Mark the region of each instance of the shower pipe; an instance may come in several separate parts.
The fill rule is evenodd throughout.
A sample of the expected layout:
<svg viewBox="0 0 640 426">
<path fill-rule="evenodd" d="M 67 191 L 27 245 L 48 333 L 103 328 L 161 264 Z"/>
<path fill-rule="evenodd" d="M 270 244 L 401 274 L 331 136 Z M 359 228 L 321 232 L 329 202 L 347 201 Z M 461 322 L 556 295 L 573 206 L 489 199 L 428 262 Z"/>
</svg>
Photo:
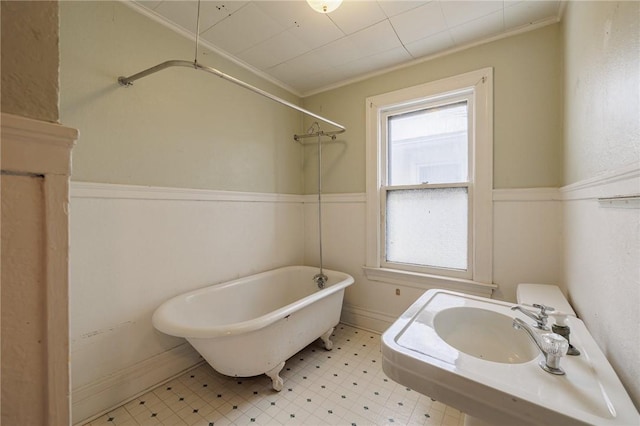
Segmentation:
<svg viewBox="0 0 640 426">
<path fill-rule="evenodd" d="M 318 122 L 314 122 L 308 131 L 306 135 L 299 136 L 297 135 L 293 137 L 297 142 L 299 137 L 317 137 L 318 157 L 317 193 L 318 207 L 318 226 L 319 248 L 319 273 L 312 277 L 318 288 L 322 289 L 328 281 L 328 277 L 323 273 L 323 251 L 322 228 L 322 142 L 321 140 L 322 136 L 329 136 L 333 141 L 337 137 L 333 134 L 328 134 L 322 131 Z M 315 126 L 318 130 L 316 132 L 312 132 Z"/>
<path fill-rule="evenodd" d="M 203 71 L 217 76 L 276 102 L 303 113 L 340 129 L 340 130 L 329 132 L 322 132 L 322 134 L 331 136 L 345 132 L 346 128 L 339 124 L 298 106 L 292 103 L 263 90 L 249 84 L 230 75 L 224 73 L 214 68 L 202 65 L 196 61 L 178 60 L 169 60 L 127 77 L 121 76 L 118 79 L 118 83 L 122 86 L 127 87 L 132 86 L 134 81 L 170 67 L 185 67 Z M 294 135 L 294 139 L 297 141 L 301 138 L 315 135 Z"/>
</svg>

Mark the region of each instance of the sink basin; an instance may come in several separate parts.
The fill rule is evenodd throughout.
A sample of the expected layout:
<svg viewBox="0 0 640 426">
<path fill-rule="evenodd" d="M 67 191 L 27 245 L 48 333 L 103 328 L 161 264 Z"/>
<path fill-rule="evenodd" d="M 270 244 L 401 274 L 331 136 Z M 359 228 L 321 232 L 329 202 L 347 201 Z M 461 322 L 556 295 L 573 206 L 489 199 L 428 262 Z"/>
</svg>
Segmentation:
<svg viewBox="0 0 640 426">
<path fill-rule="evenodd" d="M 528 323 L 533 322 L 522 313 L 509 310 L 513 304 L 444 290 L 429 290 L 414 303 L 382 336 L 382 367 L 387 376 L 399 383 L 438 400 L 467 414 L 467 419 L 498 425 L 623 425 L 640 424 L 640 416 L 610 364 L 595 342 L 582 321 L 574 317 L 567 318 L 571 331 L 571 342 L 583 353 L 579 356 L 563 357 L 560 364 L 567 374 L 563 376 L 551 375 L 537 365 L 542 356 L 524 331 L 512 329 L 513 318 L 517 317 Z"/>
<path fill-rule="evenodd" d="M 446 343 L 459 351 L 480 359 L 502 363 L 525 363 L 537 358 L 539 351 L 535 345 L 527 335 L 521 331 L 513 328 L 513 317 L 501 314 L 491 310 L 469 307 L 454 307 L 437 312 L 433 320 L 433 327 L 437 335 Z"/>
</svg>

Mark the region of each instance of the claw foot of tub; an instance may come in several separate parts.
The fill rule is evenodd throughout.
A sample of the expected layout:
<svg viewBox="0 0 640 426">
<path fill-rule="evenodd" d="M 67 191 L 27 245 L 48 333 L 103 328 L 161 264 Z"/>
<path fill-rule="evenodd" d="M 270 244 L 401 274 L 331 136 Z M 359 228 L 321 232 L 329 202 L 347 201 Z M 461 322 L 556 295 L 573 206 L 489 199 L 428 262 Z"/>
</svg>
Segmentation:
<svg viewBox="0 0 640 426">
<path fill-rule="evenodd" d="M 285 362 L 282 362 L 274 368 L 264 373 L 272 379 L 272 386 L 275 391 L 282 391 L 284 383 L 282 378 L 279 375 L 280 371 L 284 368 Z"/>
<path fill-rule="evenodd" d="M 323 343 L 326 350 L 332 350 L 333 346 L 333 342 L 330 339 L 331 336 L 335 328 L 333 327 L 330 329 L 320 337 Z"/>
</svg>

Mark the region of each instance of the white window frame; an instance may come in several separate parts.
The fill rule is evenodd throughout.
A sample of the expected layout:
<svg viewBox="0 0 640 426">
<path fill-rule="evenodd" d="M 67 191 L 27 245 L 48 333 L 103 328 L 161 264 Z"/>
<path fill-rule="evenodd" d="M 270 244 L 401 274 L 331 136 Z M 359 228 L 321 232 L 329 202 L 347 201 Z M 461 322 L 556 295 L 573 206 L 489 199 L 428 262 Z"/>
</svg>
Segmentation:
<svg viewBox="0 0 640 426">
<path fill-rule="evenodd" d="M 492 283 L 492 232 L 493 123 L 493 68 L 486 68 L 456 76 L 367 98 L 366 103 L 366 126 L 367 246 L 365 271 L 368 279 L 398 283 L 424 284 L 426 288 L 433 284 L 447 288 L 447 284 L 451 284 L 450 288 L 474 290 L 474 286 L 495 287 Z M 435 100 L 439 97 L 448 98 L 465 91 L 471 93 L 469 108 L 472 112 L 474 130 L 471 135 L 469 156 L 470 168 L 469 173 L 470 233 L 469 273 L 444 269 L 420 268 L 394 268 L 383 260 L 384 250 L 382 232 L 385 210 L 384 204 L 386 177 L 386 144 L 383 138 L 386 131 L 386 117 L 392 111 L 418 104 L 424 104 L 427 99 Z"/>
<path fill-rule="evenodd" d="M 380 210 L 381 214 L 380 225 L 380 267 L 388 269 L 395 269 L 434 275 L 445 275 L 450 277 L 472 279 L 473 263 L 472 249 L 473 245 L 473 234 L 470 227 L 473 222 L 473 209 L 471 203 L 473 196 L 473 189 L 471 185 L 472 175 L 472 149 L 474 109 L 473 104 L 474 93 L 469 89 L 462 91 L 444 94 L 435 98 L 423 99 L 419 102 L 412 102 L 410 106 L 403 105 L 395 105 L 380 109 L 379 122 L 380 127 L 379 140 L 380 172 Z M 466 188 L 469 199 L 467 215 L 468 219 L 467 254 L 467 270 L 460 270 L 432 267 L 421 265 L 413 265 L 387 261 L 385 224 L 384 216 L 387 209 L 386 202 L 389 191 L 419 189 L 434 189 L 438 188 Z M 406 185 L 389 185 L 388 180 L 389 152 L 388 127 L 389 118 L 398 115 L 408 112 L 418 111 L 461 102 L 465 100 L 467 104 L 468 124 L 468 153 L 467 170 L 468 180 L 464 182 L 444 184 L 432 184 L 426 183 Z"/>
</svg>

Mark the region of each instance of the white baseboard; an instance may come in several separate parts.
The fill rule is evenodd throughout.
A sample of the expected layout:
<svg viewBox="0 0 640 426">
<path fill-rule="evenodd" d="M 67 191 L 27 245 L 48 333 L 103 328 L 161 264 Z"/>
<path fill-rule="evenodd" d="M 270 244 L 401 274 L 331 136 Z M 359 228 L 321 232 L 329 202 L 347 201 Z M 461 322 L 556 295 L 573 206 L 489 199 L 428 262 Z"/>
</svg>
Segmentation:
<svg viewBox="0 0 640 426">
<path fill-rule="evenodd" d="M 344 304 L 342 309 L 341 318 L 341 322 L 361 329 L 381 334 L 388 328 L 390 327 L 397 318 L 393 316 L 383 313 L 360 308 L 349 304 Z"/>
<path fill-rule="evenodd" d="M 161 383 L 189 369 L 202 362 L 202 358 L 187 342 L 167 351 L 93 382 L 72 390 L 72 423 L 78 425 L 104 414 L 108 411 L 125 403 L 146 392 Z"/>
</svg>

